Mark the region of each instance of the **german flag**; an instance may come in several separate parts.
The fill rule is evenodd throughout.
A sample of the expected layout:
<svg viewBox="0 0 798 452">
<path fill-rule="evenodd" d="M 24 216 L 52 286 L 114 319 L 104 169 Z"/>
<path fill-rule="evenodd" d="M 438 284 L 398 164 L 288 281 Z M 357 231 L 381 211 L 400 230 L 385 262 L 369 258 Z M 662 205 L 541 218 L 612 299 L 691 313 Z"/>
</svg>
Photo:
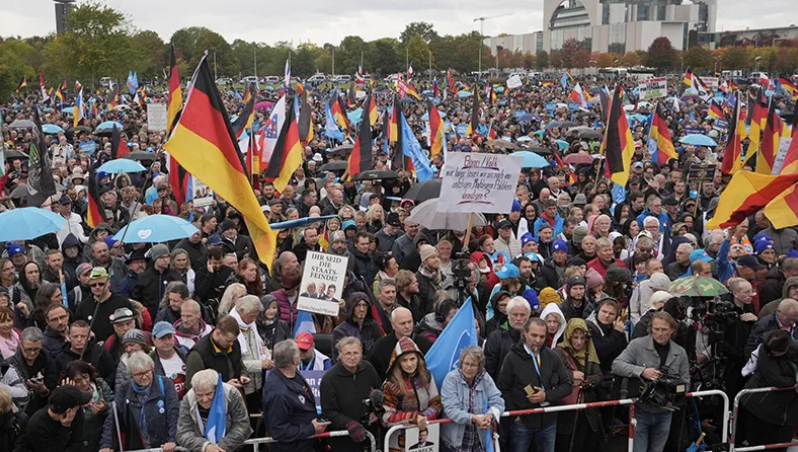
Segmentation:
<svg viewBox="0 0 798 452">
<path fill-rule="evenodd" d="M 59 101 L 59 105 L 63 105 L 64 98 L 61 87 L 59 87 L 55 93 L 55 99 L 56 97 Z"/>
<path fill-rule="evenodd" d="M 243 102 L 245 104 L 247 104 L 252 97 L 251 90 L 250 86 L 248 84 L 247 89 Z"/>
<path fill-rule="evenodd" d="M 763 103 L 759 94 L 753 102 L 753 109 L 749 110 L 750 124 L 748 132 L 749 143 L 745 159 L 747 161 L 759 151 L 761 139 L 761 135 L 766 126 L 768 107 L 767 103 Z"/>
<path fill-rule="evenodd" d="M 339 97 L 336 90 L 334 93 L 335 98 L 333 102 L 330 107 L 334 117 L 336 123 L 340 127 L 345 129 L 348 133 L 350 128 L 346 114 L 347 110 L 340 96 Z"/>
<path fill-rule="evenodd" d="M 19 93 L 22 89 L 27 87 L 27 83 L 25 75 L 24 77 L 23 75 L 22 79 L 18 85 L 16 89 L 16 92 Z"/>
<path fill-rule="evenodd" d="M 479 125 L 479 105 L 480 107 L 479 91 L 477 88 L 472 95 L 472 107 L 470 116 L 469 123 L 466 133 L 467 136 L 477 133 Z"/>
<path fill-rule="evenodd" d="M 794 106 L 792 124 L 792 137 L 790 145 L 786 153 L 780 174 L 785 175 L 785 174 L 798 173 L 798 139 L 795 138 L 798 137 L 798 102 L 796 102 Z"/>
<path fill-rule="evenodd" d="M 116 159 L 124 157 L 126 154 L 131 153 L 123 137 L 121 129 L 115 125 L 113 128 L 112 135 L 111 158 Z"/>
<path fill-rule="evenodd" d="M 89 168 L 88 186 L 88 207 L 86 215 L 87 224 L 93 229 L 96 228 L 99 223 L 105 222 L 104 213 L 104 209 L 101 209 L 99 189 L 95 165 L 94 165 Z"/>
<path fill-rule="evenodd" d="M 720 172 L 727 175 L 737 173 L 741 169 L 743 165 L 741 160 L 742 156 L 742 142 L 745 136 L 746 131 L 744 119 L 741 115 L 741 104 L 739 98 L 739 92 L 735 97 L 735 102 L 730 116 L 728 138 Z"/>
<path fill-rule="evenodd" d="M 398 96 L 394 97 L 393 113 L 391 117 L 390 128 L 391 141 L 395 143 L 392 164 L 393 169 L 407 168 L 407 162 L 403 155 L 404 142 L 402 130 L 403 114 Z"/>
<path fill-rule="evenodd" d="M 683 78 L 683 84 L 689 87 L 693 87 L 693 73 L 691 69 L 687 68 L 686 72 Z"/>
<path fill-rule="evenodd" d="M 789 93 L 792 101 L 798 101 L 798 88 L 795 83 L 794 83 L 787 77 L 782 76 L 778 78 L 778 83 L 782 89 Z"/>
<path fill-rule="evenodd" d="M 710 106 L 708 113 L 709 116 L 716 119 L 722 119 L 727 120 L 726 115 L 722 107 L 713 99 Z"/>
<path fill-rule="evenodd" d="M 419 94 L 416 89 L 411 85 L 413 84 L 408 83 L 406 87 L 405 94 L 411 96 L 417 100 L 421 100 L 421 98 Z"/>
<path fill-rule="evenodd" d="M 400 124 L 399 117 L 401 113 L 401 108 L 398 96 L 395 95 L 392 108 L 392 112 L 390 116 L 389 129 L 389 136 L 391 142 L 397 142 L 401 138 L 401 134 L 399 132 L 399 128 Z"/>
<path fill-rule="evenodd" d="M 302 164 L 303 158 L 302 154 L 303 148 L 299 137 L 299 133 L 294 108 L 287 108 L 286 116 L 276 142 L 267 168 L 264 175 L 265 180 L 273 183 L 276 191 L 282 192 L 288 184 L 296 169 Z"/>
<path fill-rule="evenodd" d="M 172 44 L 170 56 L 170 73 L 168 90 L 167 113 L 167 137 L 170 135 L 176 124 L 179 119 L 183 106 L 183 100 L 182 91 L 174 47 Z"/>
<path fill-rule="evenodd" d="M 554 82 L 552 81 L 544 81 L 540 83 L 540 85 L 547 88 L 551 88 L 554 84 Z"/>
<path fill-rule="evenodd" d="M 433 157 L 442 153 L 445 145 L 444 140 L 443 123 L 438 109 L 430 102 L 428 102 L 429 114 L 430 138 L 430 156 Z"/>
<path fill-rule="evenodd" d="M 371 126 L 367 117 L 363 115 L 357 137 L 351 153 L 348 159 L 347 174 L 351 177 L 361 172 L 373 169 L 372 142 L 372 135 Z M 365 105 L 369 104 L 371 100 L 372 94 L 368 94 Z"/>
<path fill-rule="evenodd" d="M 652 161 L 658 165 L 666 163 L 671 159 L 678 159 L 678 155 L 673 144 L 669 129 L 664 117 L 662 105 L 658 103 L 653 114 L 651 125 L 649 131 L 649 150 L 652 156 Z"/>
<path fill-rule="evenodd" d="M 736 225 L 766 206 L 798 181 L 798 174 L 782 175 L 773 176 L 754 173 L 750 171 L 740 171 L 735 174 L 721 195 L 718 204 L 715 215 L 706 225 L 707 229 L 719 229 Z"/>
<path fill-rule="evenodd" d="M 379 118 L 379 113 L 377 109 L 376 102 L 372 92 L 369 96 L 365 104 L 365 110 L 367 110 L 370 123 L 372 127 L 376 124 Z"/>
<path fill-rule="evenodd" d="M 760 174 L 772 174 L 776 156 L 778 152 L 781 133 L 784 125 L 780 117 L 776 112 L 775 106 L 775 102 L 771 102 L 766 119 L 766 125 L 762 136 L 759 154 L 761 156 L 757 158 L 756 172 Z"/>
<path fill-rule="evenodd" d="M 308 94 L 306 90 L 302 89 L 301 91 L 297 91 L 300 98 L 300 109 L 298 122 L 299 137 L 305 147 L 314 139 L 314 134 L 311 108 L 308 102 Z"/>
<path fill-rule="evenodd" d="M 610 103 L 606 130 L 600 151 L 606 158 L 606 175 L 614 182 L 625 187 L 628 181 L 632 158 L 635 151 L 635 147 L 630 128 L 623 107 L 623 90 L 619 84 L 616 88 Z"/>
<path fill-rule="evenodd" d="M 178 122 L 174 127 L 170 138 L 164 146 L 171 156 L 175 160 L 191 174 L 200 180 L 242 214 L 256 250 L 262 263 L 270 267 L 273 263 L 276 244 L 276 235 L 272 231 L 262 211 L 249 182 L 249 178 L 223 102 L 215 84 L 207 59 L 203 56 L 195 73 L 187 99 Z"/>
<path fill-rule="evenodd" d="M 555 163 L 556 162 L 558 167 L 562 167 L 567 171 L 568 179 L 565 185 L 569 186 L 577 182 L 577 178 L 574 172 L 569 165 L 565 163 L 556 151 L 554 154 Z"/>
<path fill-rule="evenodd" d="M 115 87 L 112 92 L 108 94 L 110 94 L 110 98 L 107 102 L 107 109 L 108 111 L 112 111 L 116 106 L 118 101 L 118 93 Z"/>
<path fill-rule="evenodd" d="M 236 138 L 238 140 L 246 129 L 251 129 L 254 121 L 255 108 L 254 110 L 255 97 L 251 95 L 249 87 L 247 89 L 245 106 L 243 110 L 232 125 Z"/>
<path fill-rule="evenodd" d="M 792 186 L 768 204 L 765 209 L 765 213 L 767 217 L 772 223 L 774 228 L 783 228 L 798 225 L 798 192 L 796 192 L 796 186 Z M 780 175 L 791 175 L 798 174 L 798 139 L 795 138 L 798 136 L 798 101 L 794 107 L 792 127 L 792 137 L 790 145 L 786 153 Z"/>
</svg>

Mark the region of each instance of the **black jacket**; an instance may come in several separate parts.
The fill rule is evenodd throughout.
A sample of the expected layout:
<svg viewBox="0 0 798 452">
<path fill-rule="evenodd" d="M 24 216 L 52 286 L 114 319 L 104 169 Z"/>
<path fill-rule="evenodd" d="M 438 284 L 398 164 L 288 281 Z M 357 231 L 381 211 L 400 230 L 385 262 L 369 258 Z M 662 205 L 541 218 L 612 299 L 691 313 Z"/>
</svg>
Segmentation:
<svg viewBox="0 0 798 452">
<path fill-rule="evenodd" d="M 42 343 L 43 349 L 47 350 L 51 357 L 55 359 L 61 351 L 64 344 L 67 342 L 65 337 L 61 335 L 58 331 L 54 330 L 47 326 L 44 331 L 44 335 Z"/>
<path fill-rule="evenodd" d="M 97 320 L 92 326 L 92 330 L 95 334 L 97 341 L 104 341 L 114 333 L 113 325 L 109 321 L 110 317 L 117 308 L 127 308 L 135 312 L 131 302 L 127 299 L 115 294 L 112 294 L 105 302 L 101 303 L 97 313 Z M 82 300 L 76 310 L 76 319 L 83 320 L 92 325 L 92 317 L 97 306 L 96 300 L 92 297 Z"/>
<path fill-rule="evenodd" d="M 99 377 L 101 378 L 113 389 L 115 385 L 115 379 L 117 364 L 118 364 L 104 348 L 96 342 L 92 341 L 87 346 L 89 348 L 84 355 L 83 361 L 92 365 L 97 371 Z M 71 350 L 71 345 L 68 341 L 64 345 L 61 351 L 57 356 L 55 360 L 58 375 L 60 375 L 68 363 L 81 359 L 79 355 Z"/>
<path fill-rule="evenodd" d="M 498 377 L 504 359 L 507 355 L 512 346 L 519 342 L 521 338 L 521 332 L 513 329 L 508 326 L 507 330 L 500 329 L 492 332 L 488 336 L 484 346 L 485 356 L 485 370 L 495 381 Z"/>
<path fill-rule="evenodd" d="M 771 331 L 780 329 L 780 325 L 777 319 L 777 313 L 774 313 L 758 320 L 751 329 L 745 348 L 743 352 L 745 356 L 748 356 L 761 344 L 764 334 Z M 793 333 L 793 338 L 796 339 L 796 333 Z"/>
<path fill-rule="evenodd" d="M 320 386 L 322 415 L 332 423 L 327 430 L 346 430 L 348 424 L 352 421 L 362 423 L 363 419 L 368 417 L 368 412 L 364 411 L 363 400 L 368 398 L 371 391 L 382 388 L 382 381 L 373 366 L 367 361 L 363 360 L 359 364 L 354 374 L 348 370 L 339 362 L 326 372 Z M 356 451 L 362 449 L 349 436 L 328 440 L 332 451 Z M 373 434 L 377 432 L 379 423 L 371 425 Z M 369 425 L 363 424 L 367 429 Z"/>
<path fill-rule="evenodd" d="M 49 391 L 52 392 L 58 384 L 58 376 L 55 362 L 46 350 L 41 351 L 32 366 L 28 366 L 23 356 L 22 351 L 20 346 L 14 355 L 7 360 L 8 365 L 13 366 L 22 380 L 26 380 L 31 379 L 40 374 L 43 378 L 43 382 Z M 49 393 L 42 395 L 32 392 L 30 400 L 25 409 L 25 413 L 31 416 L 40 408 L 47 406 L 48 402 Z"/>
<path fill-rule="evenodd" d="M 612 362 L 621 354 L 628 344 L 625 334 L 618 331 L 611 325 L 608 331 L 600 327 L 596 319 L 595 323 L 592 321 L 586 321 L 600 362 L 601 371 L 605 374 L 610 374 L 612 371 Z"/>
<path fill-rule="evenodd" d="M 317 416 L 314 397 L 308 384 L 298 371 L 295 379 L 291 379 L 275 368 L 265 380 L 262 395 L 262 418 L 265 426 L 270 435 L 278 441 L 271 445 L 271 452 L 312 452 L 314 441 L 307 439 L 315 434 L 312 422 Z"/>
<path fill-rule="evenodd" d="M 742 396 L 742 404 L 756 417 L 766 422 L 781 426 L 798 426 L 798 403 L 796 403 L 796 390 L 758 393 Z M 773 357 L 764 351 L 760 349 L 756 370 L 744 387 L 747 389 L 774 387 L 781 388 L 793 387 L 795 383 L 795 376 L 798 371 L 798 348 L 792 341 L 789 352 L 781 357 Z"/>
<path fill-rule="evenodd" d="M 759 306 L 763 306 L 772 301 L 782 298 L 782 289 L 787 279 L 780 267 L 775 267 L 768 271 L 765 281 L 760 284 L 758 288 L 759 296 Z"/>
<path fill-rule="evenodd" d="M 352 257 L 355 261 L 355 272 L 360 279 L 361 277 L 368 287 L 371 287 L 378 270 L 377 266 L 371 254 L 365 254 L 361 253 L 355 249 L 352 253 Z"/>
<path fill-rule="evenodd" d="M 436 285 L 432 279 L 425 276 L 420 271 L 416 272 L 419 289 L 418 297 L 421 302 L 417 312 L 422 318 L 433 311 L 433 306 L 435 298 L 435 294 L 441 287 L 440 283 Z"/>
<path fill-rule="evenodd" d="M 249 255 L 253 247 L 251 239 L 247 236 L 238 234 L 234 242 L 222 235 L 222 245 L 226 252 L 236 254 L 239 260 Z"/>
<path fill-rule="evenodd" d="M 207 255 L 207 247 L 204 243 L 200 242 L 196 244 L 191 243 L 190 238 L 183 238 L 175 245 L 174 249 L 180 249 L 185 250 L 188 254 L 190 263 L 195 270 L 196 271 L 199 265 Z"/>
<path fill-rule="evenodd" d="M 49 416 L 46 406 L 34 413 L 18 440 L 14 452 L 79 452 L 83 449 L 84 428 L 84 415 L 83 410 L 78 410 L 70 427 L 63 427 L 60 421 L 54 419 Z M 8 451 L 12 449 L 2 449 Z"/>
<path fill-rule="evenodd" d="M 151 264 L 145 271 L 138 276 L 137 283 L 133 291 L 131 298 L 140 302 L 149 310 L 152 319 L 156 317 L 159 303 L 162 299 L 168 284 L 173 281 L 181 281 L 180 275 L 168 268 L 161 273 Z"/>
<path fill-rule="evenodd" d="M 571 372 L 566 369 L 556 352 L 544 346 L 540 351 L 540 376 L 537 371 L 532 356 L 527 352 L 522 344 L 518 343 L 512 347 L 504 360 L 497 382 L 497 386 L 505 401 L 505 409 L 509 411 L 536 408 L 541 406 L 529 401 L 524 388 L 530 385 L 542 388 L 546 394 L 546 401 L 556 405 L 563 398 L 572 392 Z M 523 422 L 530 428 L 540 428 L 547 425 L 556 420 L 556 413 L 537 414 L 521 416 Z"/>
<path fill-rule="evenodd" d="M 367 292 L 353 292 L 346 297 L 346 320 L 334 328 L 332 335 L 333 339 L 333 360 L 336 361 L 336 345 L 342 338 L 351 336 L 359 338 L 363 344 L 363 356 L 365 357 L 370 355 L 377 340 L 382 337 L 382 332 L 379 326 L 372 316 L 371 299 Z M 353 319 L 353 310 L 355 303 L 362 299 L 366 300 L 369 304 L 362 327 Z"/>
<path fill-rule="evenodd" d="M 226 286 L 226 282 L 234 273 L 232 269 L 226 266 L 221 266 L 219 270 L 212 273 L 207 272 L 207 259 L 203 259 L 200 265 L 195 268 L 196 275 L 195 284 L 195 296 L 199 297 L 201 301 L 206 301 L 215 299 L 220 301 Z"/>
<path fill-rule="evenodd" d="M 563 286 L 565 282 L 558 272 L 558 267 L 554 261 L 550 258 L 545 260 L 541 270 L 541 274 L 546 286 L 557 290 Z M 563 275 L 565 267 L 560 267 Z"/>
<path fill-rule="evenodd" d="M 186 361 L 186 390 L 190 389 L 191 378 L 197 371 L 207 369 L 212 369 L 220 373 L 224 382 L 240 377 L 243 366 L 240 345 L 236 339 L 233 344 L 229 353 L 222 352 L 218 352 L 211 340 L 213 332 L 200 339 L 189 352 Z"/>
</svg>

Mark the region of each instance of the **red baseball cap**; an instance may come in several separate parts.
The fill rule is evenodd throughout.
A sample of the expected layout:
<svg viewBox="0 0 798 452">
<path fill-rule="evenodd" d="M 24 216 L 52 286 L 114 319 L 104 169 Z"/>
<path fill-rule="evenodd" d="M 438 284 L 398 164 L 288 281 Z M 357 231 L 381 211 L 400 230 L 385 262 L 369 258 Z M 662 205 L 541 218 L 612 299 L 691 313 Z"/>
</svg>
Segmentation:
<svg viewBox="0 0 798 452">
<path fill-rule="evenodd" d="M 314 344 L 314 340 L 312 334 L 307 332 L 302 332 L 295 338 L 295 342 L 299 349 L 305 351 L 311 348 Z"/>
</svg>

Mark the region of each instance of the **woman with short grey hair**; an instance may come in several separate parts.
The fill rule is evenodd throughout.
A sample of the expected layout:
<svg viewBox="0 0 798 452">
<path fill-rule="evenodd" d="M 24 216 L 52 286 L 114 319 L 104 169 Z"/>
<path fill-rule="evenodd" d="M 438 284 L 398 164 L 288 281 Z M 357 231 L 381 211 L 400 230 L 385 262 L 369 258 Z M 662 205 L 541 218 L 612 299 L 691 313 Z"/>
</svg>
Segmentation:
<svg viewBox="0 0 798 452">
<path fill-rule="evenodd" d="M 144 351 L 135 351 L 127 358 L 127 367 L 132 377 L 116 389 L 116 401 L 126 401 L 116 408 L 116 413 L 110 413 L 105 420 L 100 446 L 100 452 L 112 452 L 116 450 L 132 450 L 148 448 L 160 448 L 165 452 L 174 452 L 177 441 L 176 435 L 179 412 L 179 403 L 175 386 L 169 378 L 153 374 L 154 362 Z M 126 436 L 122 445 L 118 441 L 119 436 L 115 425 L 135 425 L 141 433 L 140 438 L 130 435 Z"/>
<path fill-rule="evenodd" d="M 223 437 L 213 442 L 206 439 L 203 414 L 210 410 L 219 382 L 219 374 L 211 368 L 197 372 L 192 378 L 191 383 L 192 388 L 183 399 L 180 405 L 180 413 L 177 430 L 178 443 L 183 447 L 191 451 L 214 452 L 233 452 L 241 448 L 252 433 L 247 410 L 240 392 L 234 387 L 222 381 L 226 422 L 226 431 Z"/>
<path fill-rule="evenodd" d="M 247 295 L 240 298 L 230 313 L 231 317 L 235 319 L 239 326 L 240 332 L 237 338 L 241 349 L 241 355 L 243 366 L 241 375 L 249 378 L 249 382 L 243 386 L 248 411 L 255 413 L 260 411 L 261 403 L 261 390 L 263 382 L 262 376 L 264 371 L 273 369 L 273 363 L 265 351 L 261 335 L 258 330 L 257 320 L 263 309 L 263 305 L 258 297 L 253 295 Z"/>
<path fill-rule="evenodd" d="M 500 392 L 491 377 L 485 371 L 485 354 L 479 346 L 470 346 L 462 351 L 459 358 L 460 367 L 448 373 L 444 380 L 441 392 L 444 411 L 453 423 L 441 424 L 441 439 L 444 445 L 443 450 L 455 452 L 479 452 L 489 449 L 485 443 L 486 433 L 499 418 L 504 410 L 505 405 Z"/>
</svg>

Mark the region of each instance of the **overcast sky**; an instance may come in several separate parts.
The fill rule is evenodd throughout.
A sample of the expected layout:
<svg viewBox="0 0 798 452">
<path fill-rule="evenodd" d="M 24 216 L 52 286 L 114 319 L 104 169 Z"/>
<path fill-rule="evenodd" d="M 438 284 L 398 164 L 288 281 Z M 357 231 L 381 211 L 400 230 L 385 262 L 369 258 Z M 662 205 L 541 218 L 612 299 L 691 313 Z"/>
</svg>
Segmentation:
<svg viewBox="0 0 798 452">
<path fill-rule="evenodd" d="M 398 37 L 407 23 L 414 21 L 432 22 L 439 34 L 457 34 L 478 29 L 479 25 L 472 20 L 479 15 L 501 16 L 484 21 L 484 35 L 528 33 L 542 29 L 542 0 L 407 0 L 309 0 L 282 2 L 274 0 L 106 0 L 107 4 L 124 13 L 135 27 L 155 31 L 166 41 L 176 29 L 192 26 L 205 26 L 221 34 L 230 42 L 238 38 L 271 44 L 283 40 L 298 44 L 309 40 L 318 44 L 329 42 L 336 44 L 347 35 L 359 35 L 367 41 L 383 37 Z M 767 0 L 767 11 L 756 11 L 749 0 L 720 0 L 717 29 L 730 30 L 786 26 L 796 22 L 792 0 Z M 55 31 L 55 7 L 52 0 L 1 0 L 0 5 L 0 36 L 17 36 L 44 35 Z M 279 12 L 273 9 L 279 4 Z"/>
</svg>

